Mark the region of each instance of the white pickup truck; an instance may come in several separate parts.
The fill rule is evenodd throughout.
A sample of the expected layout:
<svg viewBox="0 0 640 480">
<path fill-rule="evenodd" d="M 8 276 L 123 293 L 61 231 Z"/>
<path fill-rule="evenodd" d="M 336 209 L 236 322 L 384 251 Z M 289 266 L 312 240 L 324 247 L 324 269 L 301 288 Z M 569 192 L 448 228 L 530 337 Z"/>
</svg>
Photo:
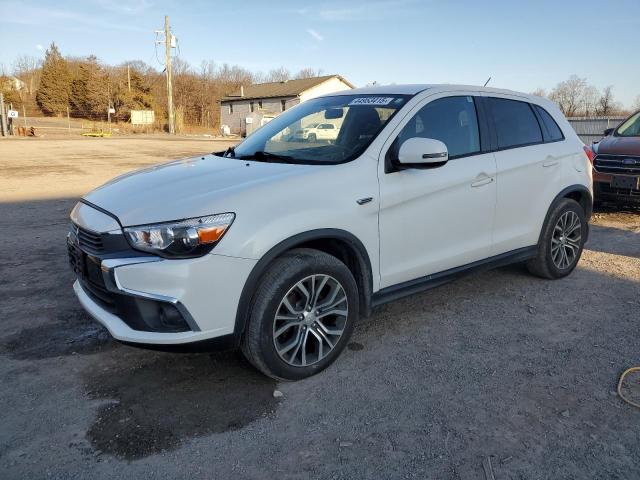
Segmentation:
<svg viewBox="0 0 640 480">
<path fill-rule="evenodd" d="M 339 129 L 332 123 L 313 123 L 305 127 L 296 131 L 293 138 L 296 140 L 307 140 L 310 142 L 321 141 L 332 142 L 336 140 L 338 136 Z"/>
</svg>

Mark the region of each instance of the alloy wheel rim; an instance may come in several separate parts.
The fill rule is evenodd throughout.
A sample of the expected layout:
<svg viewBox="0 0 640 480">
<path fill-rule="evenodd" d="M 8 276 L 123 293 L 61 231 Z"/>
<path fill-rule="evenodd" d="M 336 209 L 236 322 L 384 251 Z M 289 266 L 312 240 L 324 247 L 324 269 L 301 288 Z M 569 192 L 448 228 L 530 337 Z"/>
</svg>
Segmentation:
<svg viewBox="0 0 640 480">
<path fill-rule="evenodd" d="M 572 211 L 567 211 L 561 215 L 555 226 L 551 240 L 551 254 L 554 265 L 563 271 L 573 265 L 579 253 L 581 244 L 581 234 L 582 232 L 580 219 L 576 213 Z"/>
<path fill-rule="evenodd" d="M 273 341 L 278 356 L 289 365 L 297 367 L 304 367 L 312 365 L 324 359 L 337 345 L 345 329 L 348 316 L 348 299 L 343 287 L 333 276 L 322 274 L 317 274 L 306 277 L 298 282 L 287 292 L 277 308 L 273 323 Z"/>
</svg>

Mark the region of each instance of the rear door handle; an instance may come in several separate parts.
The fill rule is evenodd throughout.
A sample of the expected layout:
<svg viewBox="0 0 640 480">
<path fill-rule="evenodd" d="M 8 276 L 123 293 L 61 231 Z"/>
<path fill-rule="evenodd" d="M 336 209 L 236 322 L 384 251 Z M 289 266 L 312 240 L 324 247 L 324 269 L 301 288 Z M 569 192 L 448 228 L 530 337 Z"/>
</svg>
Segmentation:
<svg viewBox="0 0 640 480">
<path fill-rule="evenodd" d="M 495 180 L 491 177 L 484 177 L 482 178 L 477 180 L 472 183 L 471 182 L 471 187 L 475 188 L 492 183 Z"/>
</svg>

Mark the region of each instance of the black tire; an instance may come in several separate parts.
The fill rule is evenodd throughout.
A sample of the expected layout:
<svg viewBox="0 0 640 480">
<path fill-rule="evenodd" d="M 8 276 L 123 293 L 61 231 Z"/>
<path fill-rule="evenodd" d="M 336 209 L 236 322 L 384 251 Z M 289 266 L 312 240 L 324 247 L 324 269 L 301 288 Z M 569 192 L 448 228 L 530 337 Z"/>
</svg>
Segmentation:
<svg viewBox="0 0 640 480">
<path fill-rule="evenodd" d="M 570 274 L 576 266 L 581 256 L 588 233 L 588 226 L 584 210 L 579 203 L 571 199 L 563 198 L 554 205 L 548 214 L 542 229 L 538 245 L 537 256 L 527 262 L 527 267 L 530 273 L 543 278 L 550 279 L 558 279 L 566 276 Z M 575 257 L 565 266 L 561 267 L 554 262 L 554 257 L 552 253 L 552 241 L 556 227 L 561 218 L 564 214 L 572 215 L 567 212 L 574 212 L 579 220 L 580 226 L 575 232 L 580 232 L 580 238 Z"/>
<path fill-rule="evenodd" d="M 258 286 L 252 302 L 248 321 L 241 344 L 242 353 L 256 368 L 266 375 L 279 380 L 299 380 L 318 373 L 330 365 L 340 354 L 348 342 L 359 314 L 359 301 L 357 284 L 352 274 L 345 264 L 331 255 L 312 249 L 301 248 L 289 251 L 274 261 L 262 278 Z M 343 317 L 344 327 L 340 337 L 326 356 L 315 363 L 305 366 L 294 366 L 283 359 L 277 352 L 274 340 L 274 319 L 283 299 L 298 282 L 313 275 L 328 275 L 337 281 L 343 289 L 347 300 L 347 315 Z"/>
<path fill-rule="evenodd" d="M 315 143 L 317 141 L 317 137 L 315 133 L 314 135 L 313 133 L 308 135 L 308 141 L 312 143 Z"/>
</svg>

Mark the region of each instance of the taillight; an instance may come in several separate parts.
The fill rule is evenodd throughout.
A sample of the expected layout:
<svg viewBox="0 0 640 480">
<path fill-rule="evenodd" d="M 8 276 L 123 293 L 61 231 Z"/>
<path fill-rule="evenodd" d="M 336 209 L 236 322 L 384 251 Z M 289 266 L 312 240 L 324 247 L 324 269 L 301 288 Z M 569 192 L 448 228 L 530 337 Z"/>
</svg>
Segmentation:
<svg viewBox="0 0 640 480">
<path fill-rule="evenodd" d="M 589 147 L 585 145 L 586 146 L 583 146 L 584 151 L 591 164 L 593 165 L 595 155 L 591 147 Z"/>
</svg>

